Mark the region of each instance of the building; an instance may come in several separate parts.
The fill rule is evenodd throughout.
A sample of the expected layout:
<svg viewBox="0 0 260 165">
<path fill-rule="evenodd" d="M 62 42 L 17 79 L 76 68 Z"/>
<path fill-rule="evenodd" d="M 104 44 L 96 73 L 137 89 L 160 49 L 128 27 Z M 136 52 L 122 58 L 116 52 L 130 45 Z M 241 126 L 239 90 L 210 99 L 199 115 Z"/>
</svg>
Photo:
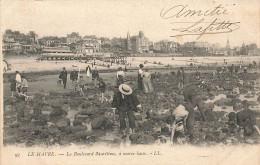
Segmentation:
<svg viewBox="0 0 260 165">
<path fill-rule="evenodd" d="M 19 55 L 23 53 L 23 49 L 22 44 L 18 43 L 3 43 L 3 47 L 2 45 L 3 51 L 2 49 L 3 53 L 12 54 L 19 54 Z"/>
<path fill-rule="evenodd" d="M 35 53 L 39 52 L 40 48 L 38 45 L 22 45 L 23 51 L 25 53 Z"/>
<path fill-rule="evenodd" d="M 213 54 L 209 51 L 211 49 L 209 45 L 206 43 L 201 42 L 197 42 L 193 41 L 195 42 L 187 42 L 180 46 L 179 46 L 178 50 L 182 55 L 187 56 L 209 56 Z"/>
<path fill-rule="evenodd" d="M 226 48 L 226 55 L 232 55 L 231 49 L 229 41 L 229 39 L 227 39 Z"/>
<path fill-rule="evenodd" d="M 81 36 L 79 36 L 79 33 L 73 32 L 72 33 L 67 35 L 67 44 L 75 43 L 81 40 Z"/>
<path fill-rule="evenodd" d="M 179 43 L 165 40 L 162 40 L 162 41 L 154 43 L 153 46 L 154 51 L 160 53 L 174 53 L 178 52 L 178 48 L 180 44 Z"/>
<path fill-rule="evenodd" d="M 126 45 L 125 42 L 126 44 L 126 39 L 124 38 L 119 37 L 121 38 L 113 38 L 111 41 L 111 45 L 113 53 L 114 52 L 121 52 L 127 49 L 125 49 Z"/>
<path fill-rule="evenodd" d="M 54 36 L 47 36 L 40 39 L 41 44 L 45 46 L 46 47 L 56 47 L 60 45 L 61 43 L 60 39 L 58 38 L 60 37 Z"/>
<path fill-rule="evenodd" d="M 77 42 L 76 45 L 76 53 L 79 54 L 88 55 L 92 55 L 96 53 L 100 53 L 101 51 L 101 40 L 94 39 L 90 39 L 84 38 L 86 39 Z"/>
<path fill-rule="evenodd" d="M 39 41 L 38 36 L 34 31 L 30 31 L 28 35 L 30 38 L 33 44 L 39 44 Z"/>
<path fill-rule="evenodd" d="M 130 35 L 128 30 L 126 41 L 125 45 L 126 43 L 126 49 L 127 51 L 131 51 L 132 50 L 131 45 L 131 40 Z"/>
<path fill-rule="evenodd" d="M 149 39 L 145 37 L 143 32 L 141 31 L 139 31 L 139 35 L 137 36 L 135 36 L 131 37 L 131 48 L 134 53 L 142 53 L 149 52 L 149 48 L 150 44 Z"/>
<path fill-rule="evenodd" d="M 13 31 L 9 29 L 7 30 L 6 30 L 3 36 L 3 42 L 9 42 L 13 43 L 15 42 L 23 44 L 39 44 L 38 36 L 35 32 L 31 31 L 26 35 L 22 33 L 21 33 L 18 31 Z"/>
</svg>

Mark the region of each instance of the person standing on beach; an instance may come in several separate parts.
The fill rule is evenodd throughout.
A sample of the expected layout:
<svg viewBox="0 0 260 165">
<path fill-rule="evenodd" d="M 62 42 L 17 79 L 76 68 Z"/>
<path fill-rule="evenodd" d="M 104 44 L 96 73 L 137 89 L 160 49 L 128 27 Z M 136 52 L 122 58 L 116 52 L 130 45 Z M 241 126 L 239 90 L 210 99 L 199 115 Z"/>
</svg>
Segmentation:
<svg viewBox="0 0 260 165">
<path fill-rule="evenodd" d="M 133 111 L 138 112 L 136 111 L 141 110 L 141 104 L 140 104 L 138 99 L 137 98 L 133 93 L 132 95 L 132 88 L 129 86 L 125 84 L 121 84 L 119 87 L 119 91 L 115 93 L 114 97 L 113 98 L 112 107 L 118 109 L 120 126 L 120 130 L 122 131 L 124 138 L 126 135 L 126 117 L 128 117 L 130 130 L 130 133 L 134 133 L 134 130 L 136 126 L 135 122 L 135 118 L 134 113 Z"/>
<path fill-rule="evenodd" d="M 125 64 L 125 72 L 127 72 L 127 64 Z"/>
<path fill-rule="evenodd" d="M 90 77 L 91 69 L 89 65 L 86 67 L 87 78 L 89 78 Z"/>
<path fill-rule="evenodd" d="M 142 90 L 143 86 L 142 82 L 143 78 L 142 76 L 143 72 L 143 69 L 144 65 L 142 64 L 139 65 L 138 76 L 138 83 L 137 81 L 138 85 L 138 89 Z"/>
<path fill-rule="evenodd" d="M 13 78 L 11 78 L 11 87 L 10 85 L 11 91 L 11 97 L 15 96 L 13 95 L 15 91 L 16 93 L 16 80 Z"/>
<path fill-rule="evenodd" d="M 117 73 L 117 86 L 121 86 L 119 85 L 124 84 L 124 79 L 125 73 L 122 68 L 123 67 L 119 67 Z"/>
<path fill-rule="evenodd" d="M 103 103 L 106 98 L 104 96 L 106 85 L 103 79 L 100 77 L 99 80 L 99 89 L 101 93 L 101 103 Z"/>
<path fill-rule="evenodd" d="M 244 70 L 244 73 L 247 73 L 247 67 L 245 66 L 243 70 Z"/>
<path fill-rule="evenodd" d="M 61 79 L 62 79 L 64 87 L 64 89 L 66 89 L 67 77 L 67 72 L 65 67 L 63 67 L 63 69 L 60 74 L 59 77 Z"/>
<path fill-rule="evenodd" d="M 76 83 L 78 80 L 78 73 L 74 68 L 70 75 L 70 79 L 72 80 L 72 84 Z"/>
<path fill-rule="evenodd" d="M 148 69 L 145 69 L 143 73 L 143 80 L 142 81 L 143 85 L 143 89 L 144 93 L 148 94 L 149 93 L 153 92 L 153 88 L 151 80 L 151 76 L 149 72 L 148 73 Z"/>
<path fill-rule="evenodd" d="M 16 80 L 16 88 L 18 92 L 19 94 L 20 92 L 21 84 L 22 78 L 21 80 L 21 76 L 19 72 L 20 71 L 16 71 L 15 82 Z"/>
<path fill-rule="evenodd" d="M 185 75 L 184 68 L 182 67 L 181 66 L 177 73 L 177 78 L 179 90 L 181 93 L 183 90 L 184 85 Z"/>
<path fill-rule="evenodd" d="M 97 83 L 99 78 L 99 70 L 98 72 L 97 67 L 95 67 L 95 68 L 92 72 L 92 80 L 94 84 L 95 87 L 97 87 Z"/>
</svg>

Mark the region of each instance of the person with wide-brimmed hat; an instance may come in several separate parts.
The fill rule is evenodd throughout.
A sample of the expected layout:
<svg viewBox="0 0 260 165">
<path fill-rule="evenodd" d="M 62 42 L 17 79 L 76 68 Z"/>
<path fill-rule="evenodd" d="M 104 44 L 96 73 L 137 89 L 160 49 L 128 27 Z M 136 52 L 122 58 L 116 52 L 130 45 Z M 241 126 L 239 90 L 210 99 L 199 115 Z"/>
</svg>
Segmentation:
<svg viewBox="0 0 260 165">
<path fill-rule="evenodd" d="M 143 88 L 142 79 L 143 81 L 143 71 L 144 65 L 142 64 L 139 65 L 138 76 L 138 83 L 137 81 L 138 87 L 141 91 Z"/>
<path fill-rule="evenodd" d="M 126 123 L 125 118 L 128 117 L 129 121 L 130 133 L 133 133 L 136 126 L 135 121 L 134 111 L 136 112 L 139 110 L 141 110 L 141 106 L 138 99 L 137 98 L 133 93 L 133 91 L 131 87 L 129 85 L 125 84 L 121 84 L 118 89 L 119 89 L 119 91 L 115 93 L 112 104 L 112 107 L 118 109 L 120 125 L 120 129 L 125 137 L 126 133 Z"/>
</svg>

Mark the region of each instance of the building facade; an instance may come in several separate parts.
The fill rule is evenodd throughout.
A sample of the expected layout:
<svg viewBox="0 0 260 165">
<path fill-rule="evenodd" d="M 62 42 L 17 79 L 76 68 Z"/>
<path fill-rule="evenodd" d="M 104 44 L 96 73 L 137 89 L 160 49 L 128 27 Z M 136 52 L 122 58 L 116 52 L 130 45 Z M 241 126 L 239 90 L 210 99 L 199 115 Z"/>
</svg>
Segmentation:
<svg viewBox="0 0 260 165">
<path fill-rule="evenodd" d="M 162 40 L 164 41 L 157 42 L 153 44 L 153 48 L 155 52 L 162 53 L 174 53 L 178 52 L 178 48 L 180 44 L 179 43 L 165 40 L 166 41 Z"/>
<path fill-rule="evenodd" d="M 67 44 L 75 43 L 81 40 L 81 36 L 80 38 L 79 33 L 73 32 L 72 33 L 67 35 Z"/>
<path fill-rule="evenodd" d="M 91 55 L 96 53 L 100 53 L 101 51 L 101 42 L 100 40 L 90 39 L 83 39 L 85 40 L 78 41 L 76 44 L 76 53 L 78 54 L 87 55 Z"/>
<path fill-rule="evenodd" d="M 149 39 L 145 37 L 143 32 L 141 31 L 139 31 L 139 35 L 137 36 L 135 36 L 131 37 L 131 48 L 134 53 L 142 53 L 149 52 L 149 48 L 150 44 Z"/>
</svg>

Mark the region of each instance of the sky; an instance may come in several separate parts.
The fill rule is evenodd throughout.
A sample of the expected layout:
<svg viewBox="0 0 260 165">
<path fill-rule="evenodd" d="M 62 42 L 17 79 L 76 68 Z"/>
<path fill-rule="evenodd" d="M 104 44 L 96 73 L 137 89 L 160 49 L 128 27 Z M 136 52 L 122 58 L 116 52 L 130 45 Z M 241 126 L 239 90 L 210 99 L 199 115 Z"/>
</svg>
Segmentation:
<svg viewBox="0 0 260 165">
<path fill-rule="evenodd" d="M 47 36 L 66 36 L 72 32 L 79 32 L 80 36 L 89 35 L 96 35 L 100 37 L 126 37 L 128 30 L 131 36 L 137 35 L 140 30 L 144 32 L 144 35 L 154 42 L 165 39 L 182 43 L 190 41 L 197 41 L 215 43 L 219 43 L 223 46 L 225 46 L 228 38 L 232 47 L 237 46 L 241 46 L 243 42 L 247 44 L 255 43 L 260 47 L 260 0 L 251 0 L 249 4 L 246 0 L 220 0 L 216 1 L 210 0 L 187 0 L 175 2 L 176 0 L 110 0 L 91 0 L 87 1 L 83 0 L 39 0 L 35 1 L 23 0 L 16 1 L 5 0 L 1 1 L 1 27 L 2 35 L 5 29 L 18 30 L 24 33 L 31 31 L 35 31 L 40 37 Z M 223 21 L 238 22 L 240 28 L 230 33 L 226 33 L 210 34 L 204 35 L 197 40 L 197 36 L 169 37 L 180 34 L 180 32 L 175 32 L 171 30 L 180 26 L 186 28 L 193 24 L 176 24 L 176 22 L 192 22 L 194 23 L 202 19 L 210 24 L 216 18 L 219 22 Z M 221 4 L 221 10 L 225 9 L 227 14 L 223 14 L 210 16 L 197 16 L 163 19 L 160 15 L 161 10 L 165 11 L 177 5 L 188 6 L 183 10 L 201 10 L 202 13 L 207 10 L 211 11 Z M 167 13 L 169 15 L 181 10 L 179 8 L 175 8 Z M 208 23 L 201 23 L 199 26 L 205 27 Z"/>
</svg>

